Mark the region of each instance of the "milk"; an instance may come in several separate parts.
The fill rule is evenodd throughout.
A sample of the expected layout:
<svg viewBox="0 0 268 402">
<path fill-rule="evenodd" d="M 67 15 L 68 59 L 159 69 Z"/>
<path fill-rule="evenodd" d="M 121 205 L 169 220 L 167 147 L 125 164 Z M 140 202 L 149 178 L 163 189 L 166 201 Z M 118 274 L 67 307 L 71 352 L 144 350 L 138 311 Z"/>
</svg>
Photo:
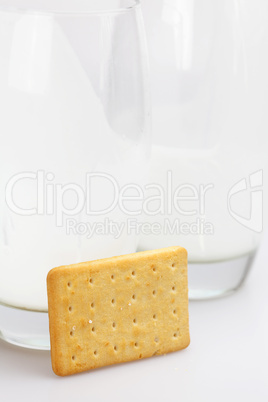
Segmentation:
<svg viewBox="0 0 268 402">
<path fill-rule="evenodd" d="M 261 234 L 242 225 L 231 215 L 228 206 L 228 194 L 233 185 L 244 177 L 249 180 L 250 173 L 254 172 L 263 166 L 261 157 L 258 164 L 253 157 L 249 158 L 250 150 L 242 156 L 238 156 L 240 163 L 230 163 L 230 152 L 223 147 L 219 148 L 192 150 L 174 148 L 154 145 L 150 173 L 150 183 L 159 184 L 163 189 L 166 196 L 171 190 L 174 194 L 177 187 L 187 184 L 197 191 L 197 199 L 181 201 L 180 206 L 182 211 L 193 212 L 190 216 L 183 213 L 179 213 L 173 208 L 168 212 L 168 205 L 164 205 L 164 213 L 155 216 L 143 215 L 142 220 L 151 224 L 159 223 L 163 229 L 168 220 L 171 224 L 177 220 L 191 228 L 188 234 L 180 233 L 161 232 L 160 234 L 140 235 L 139 249 L 151 249 L 179 245 L 188 249 L 189 261 L 194 263 L 213 262 L 231 259 L 251 253 L 257 248 Z M 244 215 L 249 218 L 251 206 L 250 193 L 250 189 L 235 195 L 230 199 L 231 208 L 240 215 Z M 208 231 L 202 233 L 202 225 L 208 224 Z M 204 195 L 200 190 L 200 186 L 208 188 Z M 147 190 L 145 197 L 152 196 L 152 191 Z M 168 177 L 172 180 L 172 184 L 168 183 Z M 187 194 L 193 196 L 192 192 Z M 199 203 L 203 203 L 201 208 Z"/>
<path fill-rule="evenodd" d="M 74 183 L 86 192 L 86 172 L 103 172 L 112 176 L 119 185 L 139 181 L 144 173 L 144 147 L 142 135 L 138 141 L 131 132 L 136 130 L 134 125 L 128 133 L 117 130 L 121 120 L 116 121 L 117 116 L 109 115 L 87 74 L 79 54 L 75 52 L 61 25 L 56 23 L 50 15 L 5 13 L 1 11 L 0 16 L 5 35 L 0 35 L 0 46 L 3 62 L 0 66 L 0 109 L 2 110 L 0 128 L 2 137 L 0 151 L 0 169 L 1 173 L 0 186 L 1 235 L 0 240 L 0 302 L 9 305 L 30 310 L 47 311 L 46 276 L 51 267 L 132 252 L 136 251 L 136 236 L 127 234 L 125 228 L 118 240 L 111 234 L 103 235 L 93 234 L 90 239 L 78 233 L 67 233 L 65 214 L 61 226 L 56 221 L 56 185 L 67 186 Z M 45 193 L 44 210 L 27 215 L 14 213 L 5 202 L 6 186 L 12 177 L 20 172 L 35 174 L 38 170 L 44 177 Z M 42 207 L 37 199 L 38 183 L 36 179 L 26 178 L 14 184 L 13 198 L 14 204 L 25 210 Z M 101 208 L 111 196 L 111 183 L 99 179 L 91 192 L 93 197 L 92 204 Z M 71 216 L 76 222 L 104 222 L 105 215 L 91 216 L 84 207 L 80 212 Z M 65 209 L 73 209 L 77 202 L 75 191 L 66 191 L 63 196 Z M 109 213 L 109 218 L 117 222 L 123 222 L 127 219 L 118 207 Z M 128 121 L 127 108 L 120 119 Z"/>
<path fill-rule="evenodd" d="M 253 252 L 258 245 L 261 229 L 258 221 L 265 223 L 265 216 L 262 211 L 267 203 L 265 188 L 267 184 L 267 129 L 268 125 L 267 104 L 267 69 L 268 61 L 266 49 L 268 41 L 265 1 L 254 9 L 249 2 L 239 5 L 235 2 L 175 0 L 144 0 L 142 4 L 148 43 L 151 72 L 153 139 L 154 144 L 149 182 L 161 185 L 167 194 L 167 172 L 171 170 L 174 189 L 189 183 L 199 194 L 200 185 L 214 185 L 205 194 L 205 212 L 200 211 L 197 201 L 179 202 L 187 212 L 197 208 L 195 215 L 184 215 L 172 210 L 169 214 L 167 210 L 155 216 L 143 215 L 142 220 L 164 226 L 166 218 L 172 223 L 179 219 L 181 224 L 195 224 L 203 219 L 213 227 L 214 233 L 158 234 L 142 235 L 140 241 L 140 249 L 180 245 L 187 248 L 190 262 L 208 262 L 231 259 Z M 257 187 L 252 186 L 256 171 L 260 173 Z M 238 192 L 237 182 L 246 188 Z M 257 222 L 256 227 L 250 227 L 253 220 Z M 148 189 L 146 194 L 153 194 Z"/>
</svg>

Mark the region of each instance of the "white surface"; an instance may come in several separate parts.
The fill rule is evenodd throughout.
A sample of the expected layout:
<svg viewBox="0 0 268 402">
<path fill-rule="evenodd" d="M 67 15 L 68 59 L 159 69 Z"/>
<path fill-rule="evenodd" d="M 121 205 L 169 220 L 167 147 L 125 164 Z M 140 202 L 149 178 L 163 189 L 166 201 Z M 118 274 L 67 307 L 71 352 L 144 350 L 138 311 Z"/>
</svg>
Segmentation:
<svg viewBox="0 0 268 402">
<path fill-rule="evenodd" d="M 254 401 L 263 402 L 268 400 L 268 371 L 267 367 L 268 355 L 268 294 L 267 290 L 268 272 L 267 266 L 268 252 L 268 234 L 267 232 L 248 280 L 242 289 L 232 296 L 212 301 L 202 302 L 190 302 L 190 321 L 191 345 L 183 351 L 130 363 L 113 366 L 63 378 L 55 376 L 51 368 L 49 353 L 22 349 L 0 342 L 0 400 L 9 402 L 18 401 L 65 401 L 114 401 L 118 402 L 145 401 L 163 402 L 176 401 L 210 402 Z"/>
</svg>

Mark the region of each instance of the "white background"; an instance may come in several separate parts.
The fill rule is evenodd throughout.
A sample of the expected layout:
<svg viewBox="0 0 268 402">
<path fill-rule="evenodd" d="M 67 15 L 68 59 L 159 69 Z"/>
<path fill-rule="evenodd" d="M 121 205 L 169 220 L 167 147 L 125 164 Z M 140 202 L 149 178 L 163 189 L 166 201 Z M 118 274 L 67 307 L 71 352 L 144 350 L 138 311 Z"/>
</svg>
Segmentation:
<svg viewBox="0 0 268 402">
<path fill-rule="evenodd" d="M 190 302 L 190 322 L 191 344 L 187 349 L 171 354 L 104 368 L 72 376 L 62 378 L 58 377 L 52 372 L 49 352 L 34 351 L 15 347 L 0 340 L 0 401 L 17 401 L 66 401 L 114 401 L 118 402 L 145 401 L 165 402 L 174 401 L 194 401 L 202 402 L 241 401 L 268 402 L 268 396 L 268 246 L 268 233 L 266 233 L 253 268 L 245 285 L 236 293 L 231 296 L 212 301 Z"/>
</svg>

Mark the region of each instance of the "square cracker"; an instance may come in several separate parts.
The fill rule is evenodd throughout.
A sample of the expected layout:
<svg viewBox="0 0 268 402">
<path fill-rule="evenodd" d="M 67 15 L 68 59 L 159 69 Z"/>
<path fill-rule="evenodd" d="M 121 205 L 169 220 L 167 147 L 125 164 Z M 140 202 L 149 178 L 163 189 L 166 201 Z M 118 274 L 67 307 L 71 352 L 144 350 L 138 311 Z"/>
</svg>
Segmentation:
<svg viewBox="0 0 268 402">
<path fill-rule="evenodd" d="M 183 349 L 189 345 L 187 266 L 187 251 L 180 247 L 170 247 L 164 249 L 142 252 L 110 258 L 55 268 L 48 273 L 47 282 L 52 366 L 55 373 L 62 376 L 116 363 L 129 361 L 166 353 Z"/>
</svg>

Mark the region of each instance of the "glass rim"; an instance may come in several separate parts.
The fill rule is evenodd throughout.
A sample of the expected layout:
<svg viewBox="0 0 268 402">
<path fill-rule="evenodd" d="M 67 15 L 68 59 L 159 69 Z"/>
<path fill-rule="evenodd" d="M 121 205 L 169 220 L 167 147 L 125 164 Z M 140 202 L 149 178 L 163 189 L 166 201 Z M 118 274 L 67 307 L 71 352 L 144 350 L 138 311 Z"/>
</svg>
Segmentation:
<svg viewBox="0 0 268 402">
<path fill-rule="evenodd" d="M 45 6 L 35 6 L 35 0 L 29 1 L 25 0 L 24 4 L 20 3 L 17 1 L 7 0 L 9 1 L 0 0 L 0 12 L 16 13 L 23 14 L 52 15 L 65 16 L 85 16 L 102 14 L 111 13 L 118 13 L 130 11 L 140 5 L 140 0 L 122 0 L 126 4 L 116 6 L 116 5 L 109 6 L 108 7 L 108 3 L 112 3 L 112 0 L 97 0 L 99 2 L 91 1 L 92 5 L 90 7 L 88 2 L 87 4 L 88 8 L 84 9 L 80 9 L 74 5 L 74 7 L 70 9 L 64 9 L 63 6 L 61 10 L 54 6 L 57 1 L 51 1 L 50 6 L 47 6 L 47 2 L 43 2 Z M 99 7 L 99 3 L 103 3 L 107 4 L 107 7 Z M 98 5 L 93 7 L 93 3 L 97 3 Z M 77 0 L 72 2 L 77 5 Z"/>
</svg>

